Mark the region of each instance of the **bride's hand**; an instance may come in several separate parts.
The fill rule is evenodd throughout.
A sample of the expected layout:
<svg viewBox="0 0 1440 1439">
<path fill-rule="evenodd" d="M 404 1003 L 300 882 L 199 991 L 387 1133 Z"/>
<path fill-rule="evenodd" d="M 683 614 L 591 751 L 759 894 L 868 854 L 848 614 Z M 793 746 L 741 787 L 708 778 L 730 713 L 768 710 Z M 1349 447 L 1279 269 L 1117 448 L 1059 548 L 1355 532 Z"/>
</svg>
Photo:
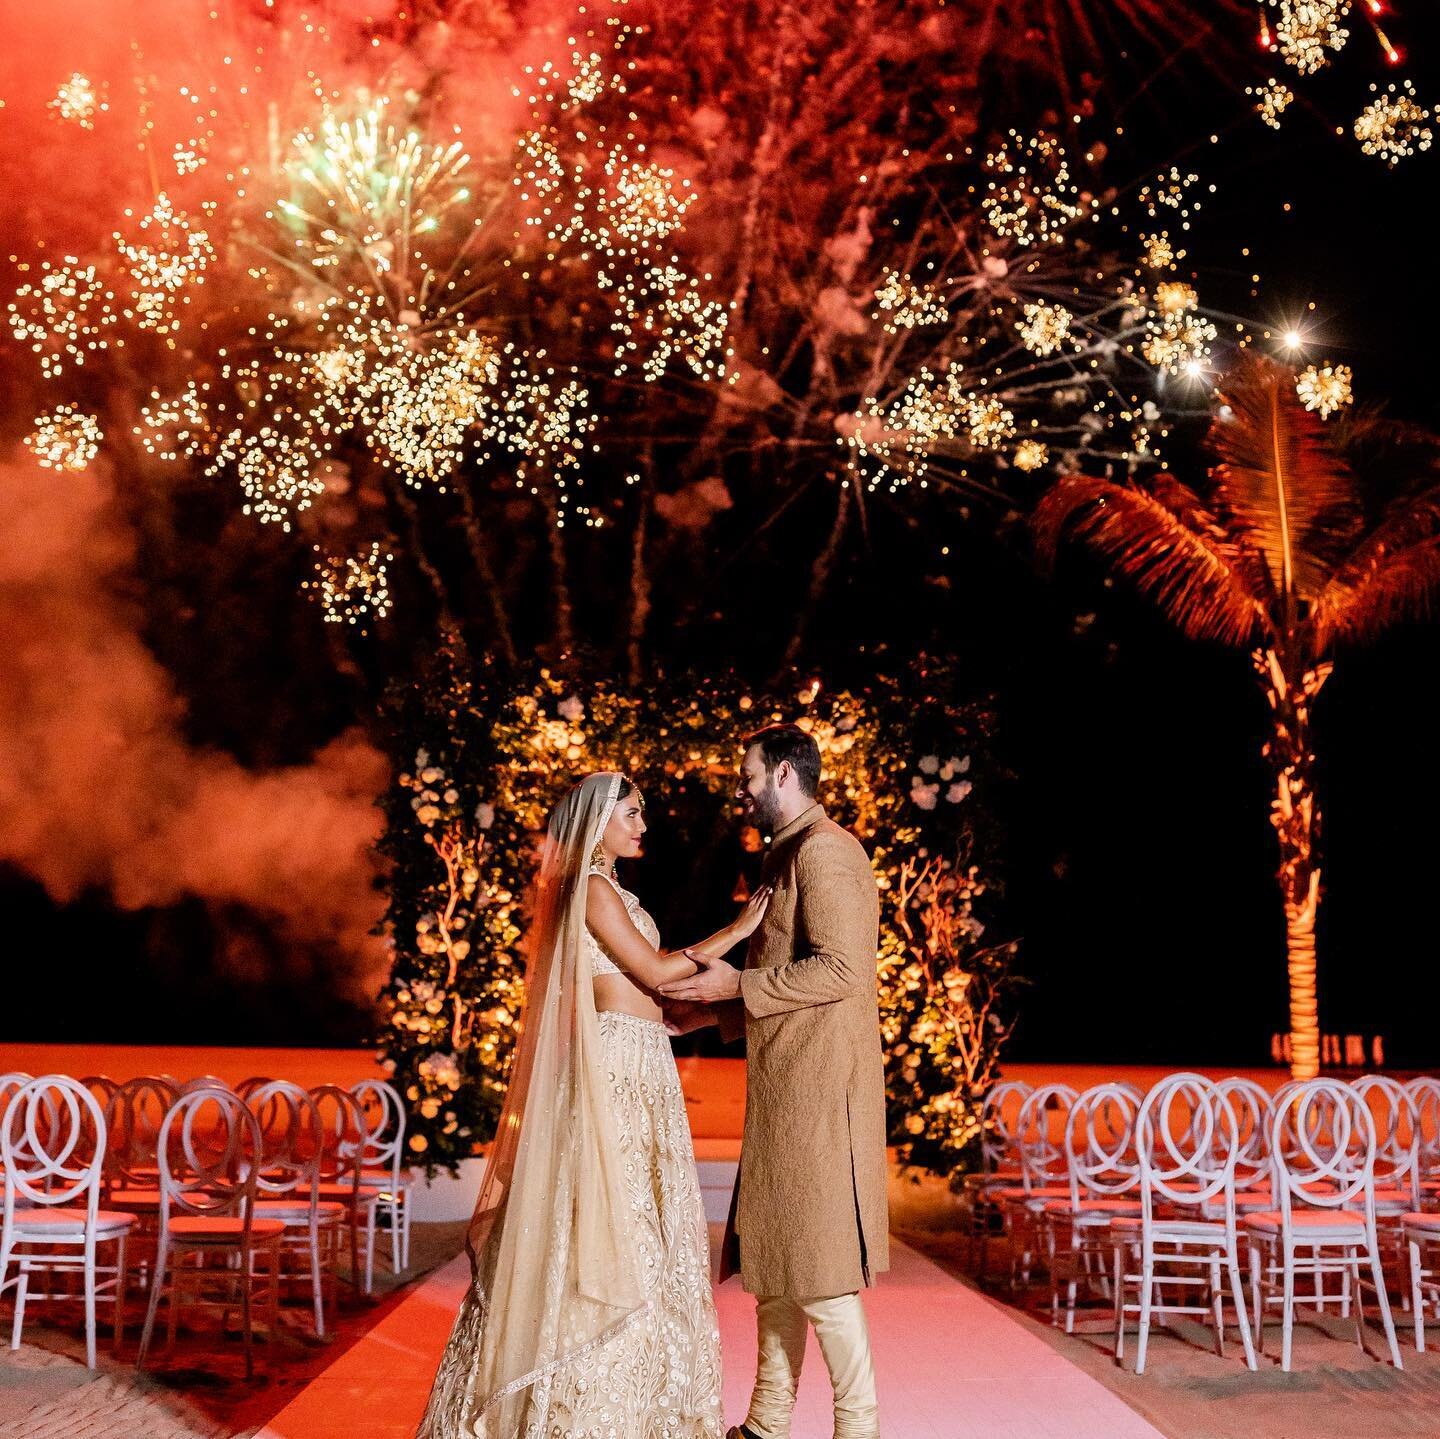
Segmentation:
<svg viewBox="0 0 1440 1439">
<path fill-rule="evenodd" d="M 769 885 L 761 885 L 752 895 L 731 927 L 731 931 L 737 941 L 748 938 L 760 926 L 773 891 L 773 887 Z"/>
</svg>

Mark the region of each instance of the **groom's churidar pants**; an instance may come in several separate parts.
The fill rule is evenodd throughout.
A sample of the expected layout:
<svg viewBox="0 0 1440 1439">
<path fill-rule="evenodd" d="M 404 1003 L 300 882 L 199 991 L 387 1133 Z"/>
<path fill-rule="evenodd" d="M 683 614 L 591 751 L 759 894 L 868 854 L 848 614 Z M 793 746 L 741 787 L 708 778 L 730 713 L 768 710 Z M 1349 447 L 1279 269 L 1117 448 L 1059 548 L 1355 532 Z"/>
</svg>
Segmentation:
<svg viewBox="0 0 1440 1439">
<path fill-rule="evenodd" d="M 758 1346 L 757 1378 L 745 1426 L 758 1439 L 788 1439 L 809 1324 L 813 1326 L 834 1390 L 834 1439 L 879 1439 L 878 1406 L 867 1322 L 858 1292 L 834 1297 L 800 1301 L 782 1297 L 757 1298 Z"/>
</svg>

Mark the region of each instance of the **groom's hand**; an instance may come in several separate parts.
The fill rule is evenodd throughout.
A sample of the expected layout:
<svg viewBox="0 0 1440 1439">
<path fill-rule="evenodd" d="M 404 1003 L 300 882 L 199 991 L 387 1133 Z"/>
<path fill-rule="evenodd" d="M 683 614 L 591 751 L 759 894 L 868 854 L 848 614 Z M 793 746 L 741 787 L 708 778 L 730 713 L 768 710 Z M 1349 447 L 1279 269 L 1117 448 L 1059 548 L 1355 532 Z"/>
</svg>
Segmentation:
<svg viewBox="0 0 1440 1439">
<path fill-rule="evenodd" d="M 661 993 L 672 999 L 703 1004 L 714 1004 L 734 999 L 740 995 L 740 972 L 718 958 L 709 958 L 687 949 L 684 954 L 700 967 L 699 972 L 690 978 L 672 982 L 661 986 Z"/>
</svg>

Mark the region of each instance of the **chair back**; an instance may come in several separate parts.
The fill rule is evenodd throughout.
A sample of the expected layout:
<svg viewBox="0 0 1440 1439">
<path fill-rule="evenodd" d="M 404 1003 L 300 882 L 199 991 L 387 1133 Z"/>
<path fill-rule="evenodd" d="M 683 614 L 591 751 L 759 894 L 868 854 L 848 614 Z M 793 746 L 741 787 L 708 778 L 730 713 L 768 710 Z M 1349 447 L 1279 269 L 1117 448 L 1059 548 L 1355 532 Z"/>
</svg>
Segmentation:
<svg viewBox="0 0 1440 1439">
<path fill-rule="evenodd" d="M 1418 1129 L 1417 1146 L 1417 1163 L 1422 1179 L 1433 1178 L 1440 1170 L 1440 1079 L 1430 1076 L 1421 1076 L 1409 1081 L 1407 1086 L 1415 1111 Z"/>
<path fill-rule="evenodd" d="M 202 1075 L 186 1080 L 177 1087 L 177 1095 L 184 1095 L 201 1089 L 219 1089 L 230 1092 L 230 1086 L 223 1078 L 213 1075 Z"/>
<path fill-rule="evenodd" d="M 10 1100 L 14 1094 L 33 1078 L 29 1073 L 18 1071 L 0 1074 L 0 1122 L 2 1122 Z"/>
<path fill-rule="evenodd" d="M 1155 1202 L 1208 1212 L 1221 1204 L 1228 1232 L 1233 1236 L 1236 1222 L 1235 1196 L 1237 1160 L 1242 1149 L 1240 1125 L 1223 1086 L 1195 1073 L 1181 1072 L 1166 1077 L 1151 1089 L 1141 1109 L 1136 1126 L 1136 1149 L 1144 1231 L 1148 1232 L 1155 1221 Z"/>
<path fill-rule="evenodd" d="M 1051 1083 L 1036 1088 L 1023 1100 L 1016 1120 L 1015 1145 L 1020 1160 L 1022 1184 L 1027 1193 L 1039 1187 L 1068 1185 L 1069 1181 L 1064 1133 L 1069 1110 L 1078 1096 L 1074 1087 L 1061 1083 Z"/>
<path fill-rule="evenodd" d="M 98 1102 L 84 1085 L 69 1076 L 54 1074 L 31 1079 L 13 1092 L 0 1127 L 0 1162 L 4 1175 L 4 1227 L 9 1232 L 17 1207 L 84 1205 L 88 1228 L 94 1228 L 106 1149 L 105 1116 Z"/>
<path fill-rule="evenodd" d="M 1139 1180 L 1135 1149 L 1136 1122 L 1141 1103 L 1133 1086 L 1117 1083 L 1105 1083 L 1089 1087 L 1073 1101 L 1066 1118 L 1064 1144 L 1072 1207 L 1089 1198 L 1116 1198 L 1134 1189 Z"/>
<path fill-rule="evenodd" d="M 317 1106 L 305 1089 L 289 1080 L 271 1080 L 252 1091 L 245 1103 L 259 1125 L 262 1158 L 256 1174 L 256 1192 L 261 1200 L 274 1196 L 294 1196 L 309 1202 L 312 1221 L 318 1208 L 318 1189 L 321 1179 L 324 1144 L 323 1126 Z"/>
<path fill-rule="evenodd" d="M 1367 1224 L 1373 1225 L 1375 1214 L 1374 1178 L 1376 1151 L 1376 1131 L 1369 1104 L 1352 1087 L 1337 1080 L 1317 1079 L 1298 1083 L 1277 1105 L 1271 1121 L 1271 1162 L 1275 1201 L 1287 1224 L 1297 1203 L 1314 1208 L 1345 1208 L 1362 1201 Z"/>
<path fill-rule="evenodd" d="M 249 1230 L 256 1190 L 256 1176 L 261 1147 L 259 1126 L 244 1101 L 228 1089 L 201 1085 L 177 1097 L 162 1121 L 157 1148 L 161 1199 L 160 1218 L 162 1232 L 168 1230 L 173 1210 L 189 1216 L 235 1216 L 245 1219 L 244 1232 Z"/>
<path fill-rule="evenodd" d="M 321 1151 L 320 1169 L 322 1182 L 358 1190 L 366 1140 L 366 1118 L 360 1103 L 350 1090 L 334 1083 L 311 1087 L 309 1095 L 320 1121 Z"/>
<path fill-rule="evenodd" d="M 362 1165 L 389 1172 L 392 1185 L 398 1185 L 405 1155 L 406 1113 L 399 1091 L 385 1080 L 365 1079 L 353 1084 L 351 1091 L 361 1108 L 365 1131 Z"/>
<path fill-rule="evenodd" d="M 248 1102 L 249 1098 L 256 1090 L 265 1085 L 274 1081 L 268 1076 L 250 1076 L 237 1083 L 234 1087 L 234 1091 Z"/>
<path fill-rule="evenodd" d="M 1237 1191 L 1244 1191 L 1269 1180 L 1271 1176 L 1269 1153 L 1270 1122 L 1274 1107 L 1270 1093 L 1256 1081 L 1238 1076 L 1232 1076 L 1217 1082 L 1215 1091 L 1228 1105 L 1235 1123 L 1235 1186 Z"/>
<path fill-rule="evenodd" d="M 110 1188 L 150 1188 L 155 1184 L 156 1156 L 160 1128 L 177 1095 L 176 1087 L 164 1077 L 152 1075 L 133 1078 L 119 1085 L 111 1094 L 105 1108 L 107 1130 L 106 1181 Z"/>
<path fill-rule="evenodd" d="M 1420 1124 L 1417 1107 L 1407 1086 L 1390 1076 L 1369 1074 L 1352 1081 L 1351 1086 L 1370 1108 L 1376 1133 L 1375 1184 L 1379 1186 L 1404 1190 L 1412 1211 L 1420 1208 L 1419 1142 Z"/>
<path fill-rule="evenodd" d="M 120 1087 L 120 1081 L 106 1075 L 93 1074 L 81 1077 L 80 1082 L 94 1094 L 103 1109 L 107 1108 L 111 1097 Z"/>
</svg>

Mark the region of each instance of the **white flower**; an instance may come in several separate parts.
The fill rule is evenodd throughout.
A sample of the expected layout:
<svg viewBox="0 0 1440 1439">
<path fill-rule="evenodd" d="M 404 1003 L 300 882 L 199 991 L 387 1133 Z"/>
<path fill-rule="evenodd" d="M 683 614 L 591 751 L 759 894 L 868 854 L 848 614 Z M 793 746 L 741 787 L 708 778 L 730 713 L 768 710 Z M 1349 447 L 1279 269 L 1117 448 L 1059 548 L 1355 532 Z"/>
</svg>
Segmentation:
<svg viewBox="0 0 1440 1439">
<path fill-rule="evenodd" d="M 483 830 L 487 830 L 494 825 L 496 812 L 493 805 L 483 801 L 476 805 L 475 816 L 479 827 Z"/>
<path fill-rule="evenodd" d="M 573 723 L 581 719 L 585 712 L 583 703 L 578 697 L 572 695 L 563 700 L 557 707 L 559 714 L 565 719 Z"/>
<path fill-rule="evenodd" d="M 950 767 L 957 773 L 965 773 L 970 769 L 971 761 L 971 757 L 967 755 L 963 757 L 951 756 L 949 760 Z"/>
<path fill-rule="evenodd" d="M 946 798 L 949 803 L 958 803 L 964 800 L 973 788 L 972 782 L 965 780 L 951 784 L 946 793 Z"/>
<path fill-rule="evenodd" d="M 429 763 L 429 755 L 426 749 L 421 748 L 417 750 L 415 760 L 416 767 L 423 770 Z"/>
<path fill-rule="evenodd" d="M 954 770 L 953 765 L 947 762 L 939 769 L 939 777 L 941 781 L 948 782 L 954 777 Z"/>
<path fill-rule="evenodd" d="M 420 773 L 419 778 L 422 782 L 428 785 L 434 784 L 444 778 L 444 771 L 435 767 L 427 767 Z"/>
<path fill-rule="evenodd" d="M 458 791 L 452 787 L 445 790 L 443 795 L 444 801 L 448 804 L 453 804 L 457 802 L 459 797 Z"/>
<path fill-rule="evenodd" d="M 938 771 L 940 764 L 938 756 L 930 754 L 922 757 L 919 762 L 919 770 L 926 775 L 934 774 Z"/>
<path fill-rule="evenodd" d="M 912 799 L 921 809 L 929 811 L 935 809 L 938 801 L 939 791 L 939 785 L 921 785 L 912 791 Z"/>
<path fill-rule="evenodd" d="M 421 806 L 416 812 L 416 816 L 420 823 L 428 827 L 440 818 L 440 810 L 433 804 L 427 804 Z"/>
</svg>

